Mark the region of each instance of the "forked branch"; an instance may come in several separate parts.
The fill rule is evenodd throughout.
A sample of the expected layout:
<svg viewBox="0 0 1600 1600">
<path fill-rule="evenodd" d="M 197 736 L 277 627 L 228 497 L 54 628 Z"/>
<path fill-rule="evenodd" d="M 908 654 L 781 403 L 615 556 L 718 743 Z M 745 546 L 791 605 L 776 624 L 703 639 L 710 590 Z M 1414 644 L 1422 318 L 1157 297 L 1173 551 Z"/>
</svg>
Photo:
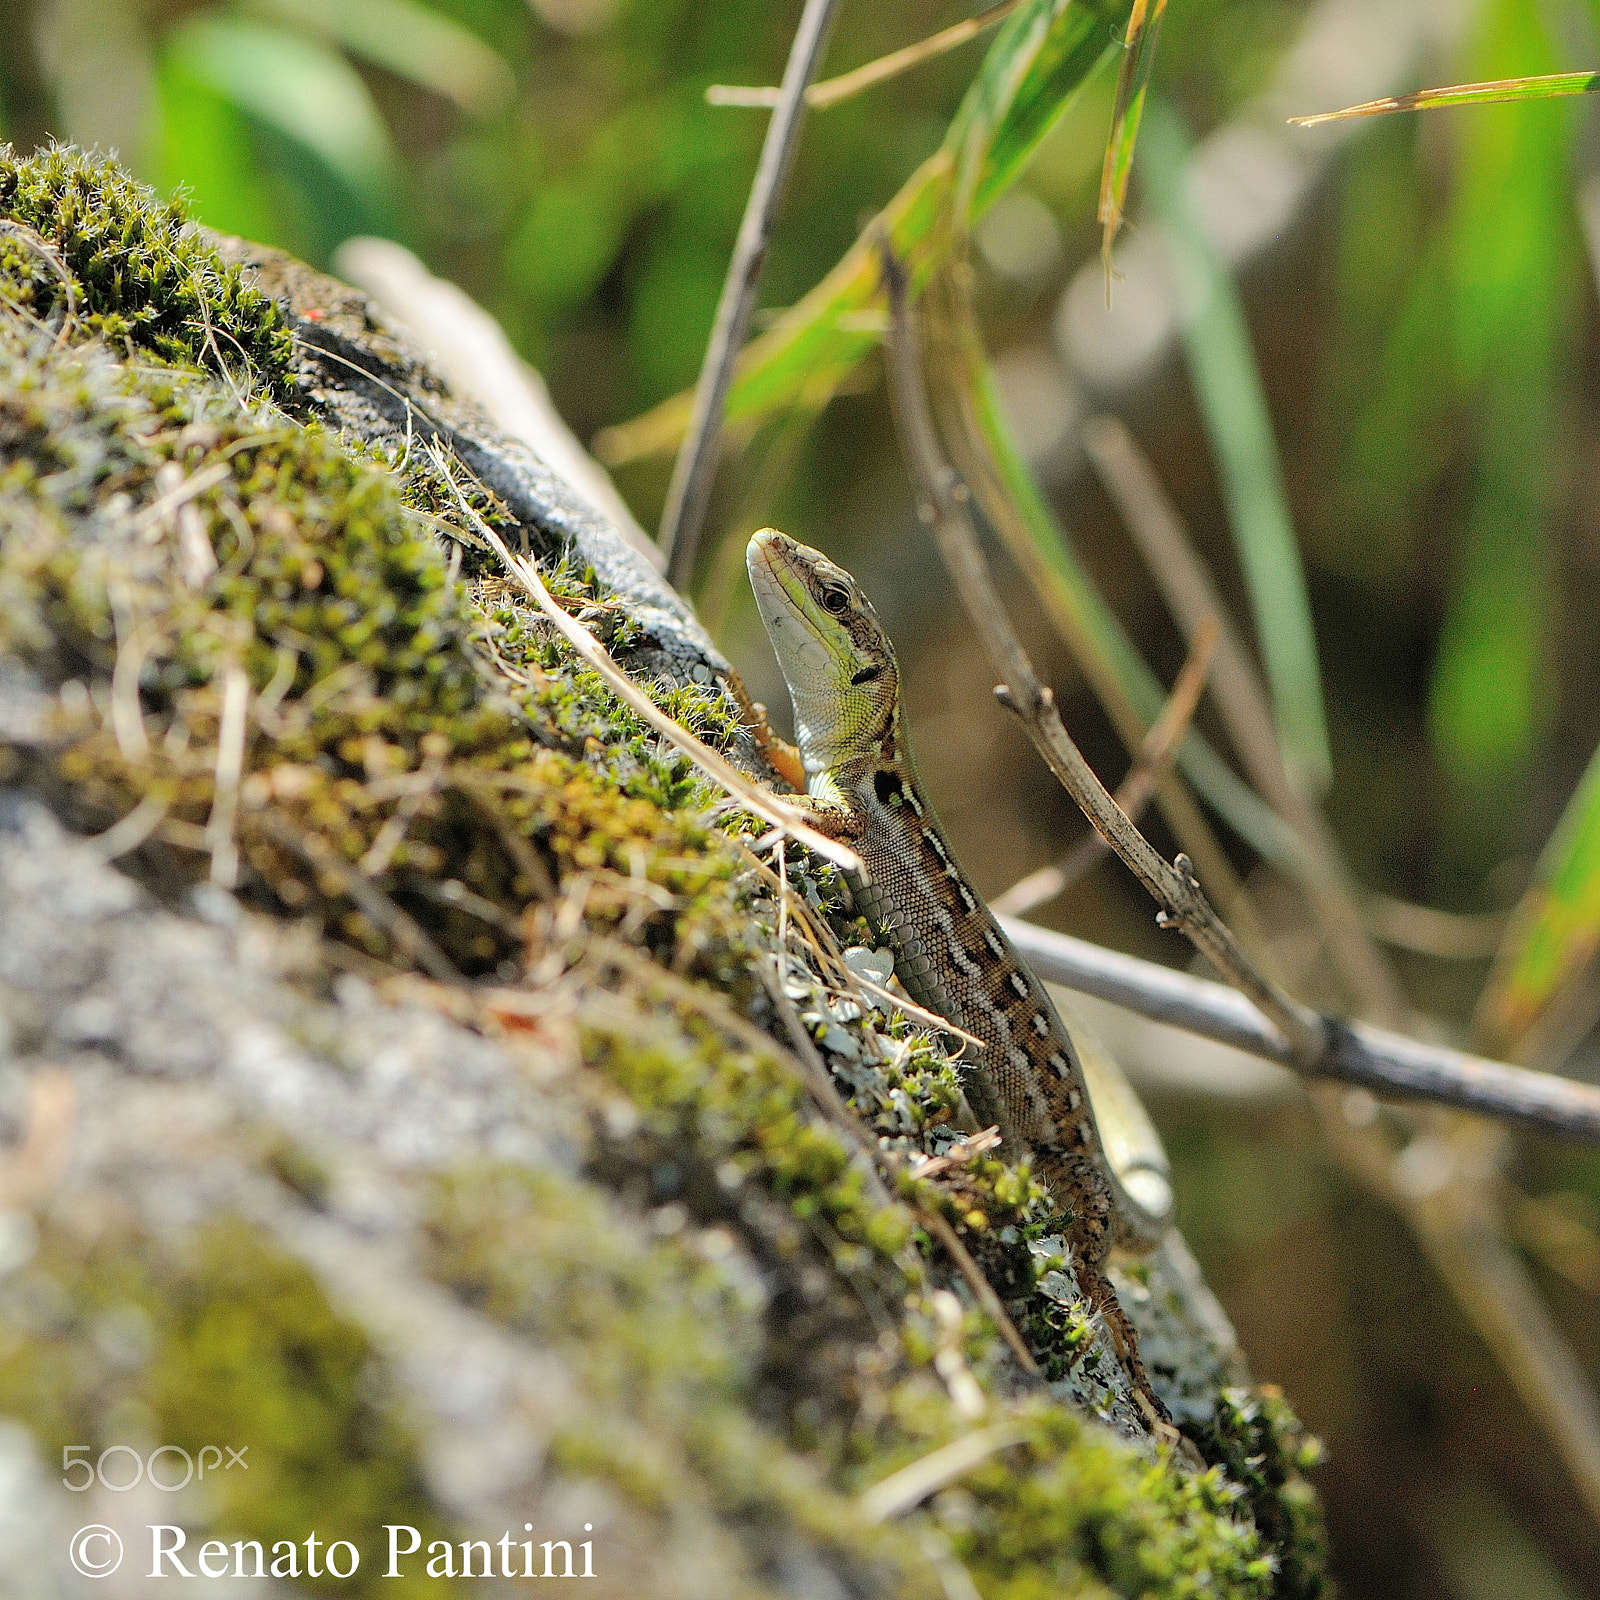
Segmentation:
<svg viewBox="0 0 1600 1600">
<path fill-rule="evenodd" d="M 1316 1057 L 1296 1061 L 1274 1029 L 1231 988 L 1010 917 L 1001 917 L 1006 932 L 1040 978 L 1110 1002 L 1157 1022 L 1186 1030 L 1315 1077 L 1356 1085 L 1381 1096 L 1420 1099 L 1487 1115 L 1570 1140 L 1600 1147 L 1600 1087 L 1483 1058 L 1375 1027 L 1327 1019 L 1327 1047 Z"/>
<path fill-rule="evenodd" d="M 1322 1019 L 1286 995 L 1259 972 L 1205 897 L 1188 857 L 1181 854 L 1170 864 L 1155 850 L 1096 776 L 1064 726 L 1049 688 L 1040 681 L 1001 603 L 969 513 L 965 488 L 940 451 L 923 380 L 904 269 L 885 245 L 882 262 L 892 317 L 889 344 L 892 385 L 904 449 L 919 492 L 920 512 L 1002 683 L 996 693 L 1020 718 L 1046 762 L 1088 819 L 1158 902 L 1160 924 L 1182 930 L 1220 974 L 1250 1000 L 1281 1033 L 1295 1063 L 1317 1060 L 1328 1046 Z"/>
</svg>

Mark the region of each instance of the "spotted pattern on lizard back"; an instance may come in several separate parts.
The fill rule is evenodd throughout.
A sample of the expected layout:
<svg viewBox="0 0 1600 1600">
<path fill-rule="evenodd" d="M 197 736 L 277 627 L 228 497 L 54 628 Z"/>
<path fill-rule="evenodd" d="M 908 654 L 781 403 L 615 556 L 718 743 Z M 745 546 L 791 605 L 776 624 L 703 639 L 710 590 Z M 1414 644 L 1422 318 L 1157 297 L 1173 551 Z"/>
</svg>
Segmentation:
<svg viewBox="0 0 1600 1600">
<path fill-rule="evenodd" d="M 868 879 L 852 883 L 858 906 L 895 949 L 897 975 L 912 998 L 984 1042 L 966 1092 L 978 1117 L 998 1125 L 1008 1154 L 1027 1155 L 1059 1208 L 1073 1219 L 1068 1237 L 1084 1291 L 1120 1333 L 1138 1380 L 1148 1389 L 1132 1333 L 1100 1269 L 1114 1241 L 1149 1246 L 1165 1233 L 1169 1218 L 1150 1216 L 1119 1184 L 1102 1148 L 1077 1052 L 1046 991 L 1026 966 L 964 875 L 917 781 L 901 715 L 898 666 L 891 642 L 853 577 L 819 553 L 769 528 L 752 538 L 747 562 L 757 603 L 790 689 L 808 791 L 819 826 L 851 843 L 867 867 Z"/>
</svg>

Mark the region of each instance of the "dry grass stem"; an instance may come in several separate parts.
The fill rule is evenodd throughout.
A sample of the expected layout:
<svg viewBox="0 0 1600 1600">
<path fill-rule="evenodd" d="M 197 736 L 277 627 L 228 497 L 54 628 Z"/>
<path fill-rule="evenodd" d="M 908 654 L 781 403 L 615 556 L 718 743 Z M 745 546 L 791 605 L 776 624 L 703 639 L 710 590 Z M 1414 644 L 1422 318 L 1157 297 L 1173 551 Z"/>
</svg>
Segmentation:
<svg viewBox="0 0 1600 1600">
<path fill-rule="evenodd" d="M 390 937 L 398 951 L 409 958 L 427 974 L 443 983 L 460 983 L 463 979 L 453 964 L 415 920 L 341 856 L 321 836 L 298 828 L 270 811 L 262 814 L 257 824 L 271 841 L 301 858 L 317 872 L 332 880 L 371 922 Z"/>
<path fill-rule="evenodd" d="M 856 972 L 853 977 L 860 988 L 931 1031 L 952 1035 L 977 1050 L 984 1048 L 984 1041 L 961 1028 L 948 1019 L 917 1005 L 906 996 L 895 992 Z"/>
<path fill-rule="evenodd" d="M 952 1484 L 994 1454 L 1021 1442 L 1027 1435 L 1017 1423 L 1001 1423 L 962 1436 L 907 1465 L 862 1493 L 858 1503 L 868 1523 L 882 1523 L 904 1514 L 934 1494 Z"/>
<path fill-rule="evenodd" d="M 224 672 L 222 704 L 215 763 L 215 778 L 212 805 L 206 828 L 206 837 L 211 856 L 210 882 L 229 891 L 236 886 L 238 871 L 238 850 L 234 835 L 245 748 L 250 687 L 248 678 L 241 668 L 232 665 Z"/>
<path fill-rule="evenodd" d="M 1600 1521 L 1600 1407 L 1583 1366 L 1548 1310 L 1523 1261 L 1505 1239 L 1494 1207 L 1469 1183 L 1449 1182 L 1426 1194 L 1409 1196 L 1408 1212 L 1435 1267 L 1462 1306 L 1560 1456 L 1589 1513 Z"/>
<path fill-rule="evenodd" d="M 1207 619 L 1193 640 L 1190 653 L 1157 720 L 1146 735 L 1133 765 L 1114 794 L 1115 801 L 1136 823 L 1168 770 L 1194 715 L 1208 672 L 1219 629 L 1215 619 Z M 1024 877 L 990 903 L 995 912 L 1020 916 L 1057 896 L 1076 883 L 1109 852 L 1103 836 L 1093 831 L 1076 842 L 1056 861 Z"/>
<path fill-rule="evenodd" d="M 1006 18 L 1021 4 L 1021 0 L 1005 0 L 907 47 L 888 53 L 842 75 L 811 84 L 805 91 L 805 103 L 810 110 L 822 110 L 853 97 L 964 44 Z M 756 87 L 711 85 L 704 94 L 710 106 L 769 109 L 779 105 L 781 89 L 769 86 Z"/>
<path fill-rule="evenodd" d="M 1600 73 L 1585 71 L 1573 73 L 1546 74 L 1431 88 L 1397 96 L 1387 96 L 1331 112 L 1291 117 L 1286 120 L 1293 126 L 1308 128 L 1349 119 L 1467 104 L 1484 104 L 1593 93 L 1600 89 Z"/>
<path fill-rule="evenodd" d="M 1005 703 L 1018 715 L 1053 772 L 1091 822 L 1157 900 L 1161 925 L 1180 929 L 1223 976 L 1251 1000 L 1278 1029 L 1297 1062 L 1316 1060 L 1328 1045 L 1322 1020 L 1278 989 L 1254 965 L 1206 899 L 1188 857 L 1181 854 L 1168 864 L 1133 824 L 1093 772 L 1063 725 L 1050 690 L 1040 681 L 1003 608 L 966 507 L 966 491 L 941 455 L 923 382 L 903 269 L 887 248 L 883 254 L 891 308 L 890 367 L 905 452 L 920 493 L 921 511 L 964 605 L 1002 681 Z"/>
<path fill-rule="evenodd" d="M 110 715 L 113 733 L 123 759 L 131 766 L 141 766 L 149 760 L 150 749 L 140 696 L 139 682 L 149 644 L 144 629 L 133 620 L 124 586 L 119 582 L 108 583 L 108 598 L 117 636 L 117 648 L 112 673 Z"/>
<path fill-rule="evenodd" d="M 1373 935 L 1384 944 L 1440 959 L 1466 961 L 1490 959 L 1499 948 L 1510 918 L 1507 912 L 1453 913 L 1407 902 L 1386 895 L 1370 894 L 1366 907 L 1366 921 Z"/>
<path fill-rule="evenodd" d="M 977 1155 L 999 1147 L 1002 1141 L 998 1126 L 993 1125 L 977 1133 L 958 1140 L 938 1157 L 924 1157 L 919 1161 L 914 1155 L 911 1176 L 918 1179 L 935 1177 L 957 1166 L 965 1164 Z"/>
<path fill-rule="evenodd" d="M 544 585 L 531 561 L 513 556 L 495 529 L 472 513 L 479 530 L 509 572 L 579 654 L 632 710 L 689 758 L 742 805 L 789 836 L 848 871 L 865 874 L 865 867 L 855 852 L 815 831 L 798 812 L 739 772 L 723 757 L 665 714 L 638 688 L 591 633 L 560 607 Z"/>
<path fill-rule="evenodd" d="M 178 482 L 163 493 L 139 514 L 134 523 L 134 530 L 141 533 L 159 525 L 194 498 L 225 481 L 231 476 L 232 466 L 230 460 L 220 460 L 191 477 L 182 477 L 181 468 L 177 469 Z"/>
<path fill-rule="evenodd" d="M 1509 1183 L 1502 1185 L 1503 1213 L 1515 1241 L 1554 1271 L 1590 1295 L 1600 1296 L 1600 1233 L 1562 1206 L 1557 1197 L 1525 1195 Z"/>
<path fill-rule="evenodd" d="M 357 864 L 359 870 L 369 878 L 380 877 L 386 872 L 423 804 L 440 788 L 441 759 L 436 755 L 424 757 L 424 765 L 419 772 L 403 775 L 409 780 L 394 810 L 381 826 L 372 843 Z M 371 785 L 369 793 L 379 786 Z"/>
<path fill-rule="evenodd" d="M 445 775 L 445 782 L 462 794 L 488 819 L 517 868 L 530 883 L 537 898 L 546 901 L 554 899 L 557 891 L 553 874 L 537 851 L 506 814 L 491 786 L 484 783 L 476 769 L 466 765 L 452 767 Z"/>
<path fill-rule="evenodd" d="M 1330 956 L 1362 1012 L 1390 1026 L 1406 1026 L 1413 1013 L 1386 959 L 1371 939 L 1347 879 L 1339 849 L 1322 816 L 1293 781 L 1284 762 L 1266 689 L 1174 507 L 1128 430 L 1116 419 L 1097 417 L 1084 426 L 1084 442 L 1091 459 L 1174 617 L 1191 642 L 1205 619 L 1215 619 L 1221 626 L 1211 678 L 1212 698 L 1252 784 L 1293 831 L 1301 846 L 1302 885 L 1328 937 Z"/>
<path fill-rule="evenodd" d="M 806 107 L 805 92 L 819 66 L 838 0 L 806 0 L 790 53 L 724 283 L 695 392 L 689 429 L 674 464 L 659 534 L 668 580 L 682 589 L 691 575 L 715 471 L 725 402 L 736 360 L 744 342 L 776 211 L 786 185 Z"/>
<path fill-rule="evenodd" d="M 1026 1373 L 1037 1378 L 1041 1372 L 1032 1353 L 1016 1328 L 998 1295 L 948 1220 L 930 1207 L 919 1209 L 918 1220 L 938 1240 L 969 1284 L 983 1309 Z"/>
<path fill-rule="evenodd" d="M 80 848 L 95 859 L 107 865 L 136 849 L 157 831 L 165 820 L 171 805 L 170 800 L 152 791 L 144 796 L 134 808 L 117 822 L 99 834 L 86 838 Z"/>
</svg>

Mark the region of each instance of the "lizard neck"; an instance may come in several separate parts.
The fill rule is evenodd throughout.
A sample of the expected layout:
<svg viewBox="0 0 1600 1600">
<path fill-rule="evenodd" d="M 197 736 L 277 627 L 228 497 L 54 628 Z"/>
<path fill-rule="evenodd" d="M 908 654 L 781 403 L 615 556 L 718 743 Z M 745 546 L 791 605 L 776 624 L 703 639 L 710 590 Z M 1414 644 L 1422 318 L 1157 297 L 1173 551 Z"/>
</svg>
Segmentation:
<svg viewBox="0 0 1600 1600">
<path fill-rule="evenodd" d="M 875 810 L 884 806 L 888 783 L 910 791 L 917 787 L 909 747 L 905 740 L 898 694 L 884 709 L 880 720 L 862 736 L 852 741 L 850 750 L 841 757 L 819 740 L 804 741 L 801 746 L 802 759 L 807 776 L 807 793 L 821 805 L 844 808 L 871 825 Z"/>
</svg>

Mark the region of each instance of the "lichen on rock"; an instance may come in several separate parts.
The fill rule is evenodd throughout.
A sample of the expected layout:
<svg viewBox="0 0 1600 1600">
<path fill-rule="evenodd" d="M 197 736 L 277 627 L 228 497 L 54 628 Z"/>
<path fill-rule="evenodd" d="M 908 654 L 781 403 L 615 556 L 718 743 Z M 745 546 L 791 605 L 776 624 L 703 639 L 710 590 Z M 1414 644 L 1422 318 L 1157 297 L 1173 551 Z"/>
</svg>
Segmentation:
<svg viewBox="0 0 1600 1600">
<path fill-rule="evenodd" d="M 1248 1391 L 1232 1344 L 1206 1317 L 1180 1245 L 1123 1278 L 1204 1472 L 1150 1433 L 1077 1297 L 1059 1223 L 1026 1170 L 962 1145 L 960 1071 L 940 1039 L 853 982 L 837 947 L 866 939 L 836 870 L 791 850 L 780 880 L 759 829 L 609 693 L 488 558 L 479 519 L 539 558 L 548 583 L 672 715 L 758 774 L 761 760 L 725 661 L 654 572 L 522 448 L 500 437 L 353 293 L 267 252 L 205 236 L 109 165 L 59 150 L 0 166 L 0 622 L 0 1412 L 19 1423 L 0 1442 L 51 1528 L 91 1520 L 182 1525 L 190 1542 L 350 1540 L 363 1564 L 341 1592 L 382 1591 L 389 1525 L 418 1530 L 409 1576 L 447 1586 L 476 1547 L 590 1539 L 599 1592 L 642 1595 L 1316 1595 L 1322 1566 L 1309 1451 L 1281 1397 Z M 63 1448 L 200 1451 L 249 1444 L 252 1474 L 136 1494 L 48 1487 Z M 861 1493 L 963 1436 L 1004 1421 L 994 1452 L 880 1524 Z M 1035 1351 L 1046 1381 L 1029 1379 L 929 1230 L 936 1213 L 958 1231 Z M 842 1123 L 806 1072 L 812 1051 L 858 1123 Z"/>
</svg>

